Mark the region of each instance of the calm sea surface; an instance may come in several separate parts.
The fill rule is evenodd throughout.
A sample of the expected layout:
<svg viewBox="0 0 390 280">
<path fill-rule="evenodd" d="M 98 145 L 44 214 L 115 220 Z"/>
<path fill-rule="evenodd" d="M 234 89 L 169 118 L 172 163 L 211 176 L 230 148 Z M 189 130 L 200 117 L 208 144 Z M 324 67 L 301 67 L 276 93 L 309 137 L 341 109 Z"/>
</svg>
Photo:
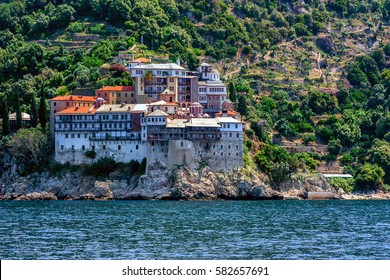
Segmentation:
<svg viewBox="0 0 390 280">
<path fill-rule="evenodd" d="M 212 201 L 208 202 L 166 201 L 0 201 L 0 259 L 390 259 L 390 201 Z"/>
</svg>

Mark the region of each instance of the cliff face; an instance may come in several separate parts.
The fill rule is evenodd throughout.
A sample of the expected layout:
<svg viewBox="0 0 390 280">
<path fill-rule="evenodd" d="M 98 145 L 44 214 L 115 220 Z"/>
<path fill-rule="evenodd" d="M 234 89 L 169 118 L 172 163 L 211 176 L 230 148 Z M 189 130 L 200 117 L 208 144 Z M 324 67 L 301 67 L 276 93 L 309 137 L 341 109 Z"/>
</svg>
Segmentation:
<svg viewBox="0 0 390 280">
<path fill-rule="evenodd" d="M 82 176 L 81 172 L 65 172 L 58 176 L 54 176 L 46 172 L 40 174 L 36 173 L 22 178 L 16 174 L 16 169 L 12 168 L 3 173 L 0 178 L 0 199 L 34 200 L 41 199 L 79 199 L 83 200 L 96 199 L 161 199 L 180 200 L 251 199 L 283 199 L 284 197 L 305 198 L 308 192 L 315 191 L 336 193 L 326 181 L 316 175 L 300 176 L 273 188 L 267 183 L 267 177 L 251 173 L 242 169 L 225 173 L 213 172 L 207 167 L 199 171 L 191 171 L 185 168 L 174 170 L 167 170 L 163 163 L 156 162 L 149 167 L 148 174 L 124 180 L 113 175 L 109 179 L 101 180 L 95 178 Z"/>
</svg>

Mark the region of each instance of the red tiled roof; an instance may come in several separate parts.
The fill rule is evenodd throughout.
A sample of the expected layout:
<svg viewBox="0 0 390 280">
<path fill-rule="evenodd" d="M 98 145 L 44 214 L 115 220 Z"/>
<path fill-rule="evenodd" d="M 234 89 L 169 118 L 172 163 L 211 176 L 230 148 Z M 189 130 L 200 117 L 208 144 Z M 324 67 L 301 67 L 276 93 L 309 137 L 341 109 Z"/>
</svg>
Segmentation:
<svg viewBox="0 0 390 280">
<path fill-rule="evenodd" d="M 134 91 L 134 86 L 103 86 L 102 88 L 95 90 L 98 91 Z"/>
<path fill-rule="evenodd" d="M 90 96 L 82 96 L 72 95 L 68 95 L 66 96 L 58 96 L 51 99 L 53 101 L 79 101 L 94 102 L 96 99 L 96 97 Z"/>
<path fill-rule="evenodd" d="M 69 101 L 71 100 L 71 96 L 69 95 L 67 96 L 58 96 L 51 99 L 53 101 Z"/>
<path fill-rule="evenodd" d="M 72 96 L 72 100 L 75 101 L 82 101 L 91 102 L 95 102 L 96 98 L 97 97 L 91 96 Z"/>
<path fill-rule="evenodd" d="M 91 107 L 69 107 L 55 114 L 58 115 L 65 115 L 76 114 L 74 115 L 83 114 L 93 114 L 96 112 L 97 108 Z"/>
<path fill-rule="evenodd" d="M 139 58 L 138 58 L 130 62 L 141 63 L 151 63 L 151 60 L 146 58 L 141 58 L 143 57 Z"/>
<path fill-rule="evenodd" d="M 227 116 L 231 116 L 231 117 L 240 115 L 238 112 L 229 110 L 228 109 Z M 214 115 L 217 117 L 221 117 L 223 113 L 221 112 L 219 112 Z"/>
</svg>

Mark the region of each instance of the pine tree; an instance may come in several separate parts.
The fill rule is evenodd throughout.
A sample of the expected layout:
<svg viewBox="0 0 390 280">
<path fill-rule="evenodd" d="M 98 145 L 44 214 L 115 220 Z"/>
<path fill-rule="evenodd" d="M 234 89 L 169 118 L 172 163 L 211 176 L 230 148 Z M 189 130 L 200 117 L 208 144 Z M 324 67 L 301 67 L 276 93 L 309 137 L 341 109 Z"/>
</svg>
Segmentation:
<svg viewBox="0 0 390 280">
<path fill-rule="evenodd" d="M 237 99 L 235 87 L 233 83 L 231 81 L 228 86 L 229 90 L 229 98 L 232 102 L 236 102 Z"/>
<path fill-rule="evenodd" d="M 31 98 L 30 115 L 31 119 L 31 123 L 32 127 L 36 127 L 38 123 L 38 110 L 36 102 L 35 94 L 33 94 Z"/>
<path fill-rule="evenodd" d="M 9 135 L 10 133 L 9 113 L 7 102 L 7 98 L 5 94 L 4 93 L 2 100 L 2 130 L 3 136 Z"/>
<path fill-rule="evenodd" d="M 18 130 L 22 128 L 22 115 L 20 105 L 20 100 L 19 95 L 17 92 L 16 99 L 16 130 Z"/>
<path fill-rule="evenodd" d="M 39 121 L 43 129 L 47 128 L 46 127 L 47 121 L 47 108 L 46 104 L 44 88 L 43 83 L 41 87 L 41 92 L 39 108 Z"/>
</svg>

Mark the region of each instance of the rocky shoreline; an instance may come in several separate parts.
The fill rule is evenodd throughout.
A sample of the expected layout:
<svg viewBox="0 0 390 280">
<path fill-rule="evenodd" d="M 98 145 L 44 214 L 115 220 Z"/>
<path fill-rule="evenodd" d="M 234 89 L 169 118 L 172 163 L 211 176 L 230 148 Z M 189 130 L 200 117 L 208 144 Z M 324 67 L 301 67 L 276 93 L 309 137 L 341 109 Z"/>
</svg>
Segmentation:
<svg viewBox="0 0 390 280">
<path fill-rule="evenodd" d="M 310 174 L 297 174 L 289 180 L 278 185 L 271 187 L 266 176 L 252 173 L 244 169 L 237 169 L 227 173 L 213 172 L 207 167 L 199 171 L 191 171 L 185 168 L 174 170 L 167 170 L 165 165 L 161 162 L 156 162 L 149 167 L 148 174 L 129 178 L 114 173 L 110 174 L 109 179 L 100 179 L 83 176 L 80 171 L 72 172 L 68 171 L 54 176 L 47 172 L 40 174 L 36 173 L 23 177 L 19 176 L 11 170 L 4 172 L 0 178 L 0 200 L 137 200 L 141 199 L 148 200 L 278 200 L 324 199 L 390 199 L 390 193 L 352 194 L 346 194 L 341 191 L 337 192 L 322 176 Z"/>
</svg>

